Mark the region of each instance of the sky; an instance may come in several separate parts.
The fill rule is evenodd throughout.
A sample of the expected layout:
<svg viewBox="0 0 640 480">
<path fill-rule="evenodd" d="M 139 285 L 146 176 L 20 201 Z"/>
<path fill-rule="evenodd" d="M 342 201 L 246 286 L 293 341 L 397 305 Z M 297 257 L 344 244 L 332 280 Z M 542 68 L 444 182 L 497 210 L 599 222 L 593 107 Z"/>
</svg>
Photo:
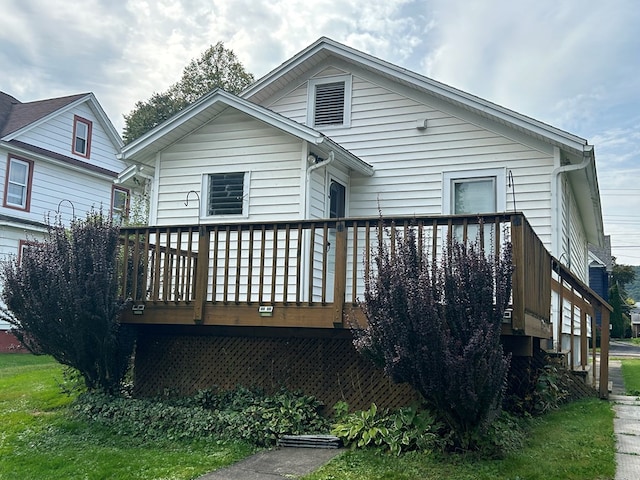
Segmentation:
<svg viewBox="0 0 640 480">
<path fill-rule="evenodd" d="M 329 38 L 582 137 L 595 147 L 600 192 L 606 234 L 611 235 L 613 254 L 619 264 L 640 265 L 640 28 L 640 2 L 632 0 L 392 0 L 2 0 L 0 20 L 0 89 L 24 102 L 92 91 L 120 134 L 124 125 L 123 115 L 130 112 L 137 101 L 149 98 L 152 93 L 164 91 L 179 79 L 184 67 L 211 45 L 221 40 L 258 79 L 324 35 Z"/>
</svg>

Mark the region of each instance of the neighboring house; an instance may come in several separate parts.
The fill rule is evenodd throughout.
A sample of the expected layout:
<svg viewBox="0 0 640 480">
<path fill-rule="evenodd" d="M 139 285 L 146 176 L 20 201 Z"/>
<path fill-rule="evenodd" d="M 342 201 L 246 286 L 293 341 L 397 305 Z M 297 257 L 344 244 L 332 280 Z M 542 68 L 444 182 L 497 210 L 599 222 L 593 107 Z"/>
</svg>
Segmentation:
<svg viewBox="0 0 640 480">
<path fill-rule="evenodd" d="M 18 256 L 31 240 L 41 238 L 46 229 L 47 217 L 54 221 L 57 215 L 66 226 L 73 217 L 83 218 L 92 208 L 119 217 L 127 214 L 129 194 L 127 188 L 114 186 L 115 177 L 127 166 L 116 156 L 123 144 L 118 134 L 93 94 L 87 93 L 24 103 L 0 91 L 0 183 L 2 202 L 0 206 L 0 259 Z M 0 330 L 7 330 L 9 325 L 0 321 Z"/>
<path fill-rule="evenodd" d="M 598 247 L 593 245 L 589 245 L 589 286 L 606 301 L 608 301 L 609 291 L 609 284 L 613 268 L 613 258 L 611 252 L 611 240 L 609 235 L 604 236 L 604 243 L 602 247 Z M 601 317 L 600 312 L 596 312 L 596 325 L 601 326 Z"/>
<path fill-rule="evenodd" d="M 631 321 L 632 337 L 636 338 L 640 336 L 640 309 L 637 303 L 635 307 L 630 311 Z"/>
<path fill-rule="evenodd" d="M 148 394 L 171 385 L 190 391 L 206 382 L 222 385 L 229 380 L 205 366 L 220 363 L 219 370 L 234 371 L 238 382 L 262 381 L 270 386 L 317 378 L 312 394 L 340 383 L 340 392 L 327 400 L 355 395 L 355 391 L 379 392 L 369 374 L 347 370 L 361 360 L 349 350 L 348 320 L 358 317 L 356 302 L 362 295 L 366 253 L 375 242 L 377 217 L 394 218 L 401 222 L 412 216 L 437 255 L 447 229 L 458 235 L 474 235 L 478 214 L 486 214 L 485 240 L 504 231 L 515 238 L 517 266 L 513 319 L 506 318 L 503 331 L 506 348 L 520 355 L 534 355 L 552 337 L 557 350 L 571 349 L 573 364 L 584 366 L 586 343 L 588 302 L 579 304 L 588 280 L 588 244 L 603 245 L 603 226 L 593 146 L 579 137 L 327 39 L 322 38 L 250 86 L 240 97 L 217 89 L 122 149 L 121 159 L 130 164 L 120 177 L 121 184 L 134 189 L 150 178 L 150 230 L 132 230 L 127 252 L 141 268 L 126 277 L 127 294 L 135 303 L 123 319 L 140 325 L 137 358 L 139 390 Z M 556 274 L 577 283 L 568 288 Z M 348 345 L 333 351 L 338 339 Z"/>
</svg>

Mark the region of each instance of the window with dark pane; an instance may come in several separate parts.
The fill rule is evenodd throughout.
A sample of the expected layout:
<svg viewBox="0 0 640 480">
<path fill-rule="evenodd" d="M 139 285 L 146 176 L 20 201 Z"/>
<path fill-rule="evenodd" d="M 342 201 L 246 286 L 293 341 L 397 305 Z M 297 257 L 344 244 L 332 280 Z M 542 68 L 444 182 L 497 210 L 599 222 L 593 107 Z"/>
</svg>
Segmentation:
<svg viewBox="0 0 640 480">
<path fill-rule="evenodd" d="M 235 172 L 233 173 L 209 174 L 209 181 L 208 204 L 208 215 L 241 215 L 243 212 L 244 188 L 244 172 Z"/>
<path fill-rule="evenodd" d="M 335 82 L 331 83 L 321 84 L 316 85 L 315 98 L 314 121 L 314 126 L 339 125 L 344 124 L 345 94 L 345 82 Z"/>
</svg>

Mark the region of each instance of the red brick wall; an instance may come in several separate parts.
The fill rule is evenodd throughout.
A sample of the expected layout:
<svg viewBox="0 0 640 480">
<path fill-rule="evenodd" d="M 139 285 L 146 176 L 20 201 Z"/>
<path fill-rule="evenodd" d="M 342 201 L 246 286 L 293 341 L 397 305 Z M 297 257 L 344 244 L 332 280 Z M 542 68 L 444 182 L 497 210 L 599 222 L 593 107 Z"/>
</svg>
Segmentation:
<svg viewBox="0 0 640 480">
<path fill-rule="evenodd" d="M 20 343 L 16 337 L 7 330 L 0 330 L 0 353 L 26 353 L 27 351 Z"/>
</svg>

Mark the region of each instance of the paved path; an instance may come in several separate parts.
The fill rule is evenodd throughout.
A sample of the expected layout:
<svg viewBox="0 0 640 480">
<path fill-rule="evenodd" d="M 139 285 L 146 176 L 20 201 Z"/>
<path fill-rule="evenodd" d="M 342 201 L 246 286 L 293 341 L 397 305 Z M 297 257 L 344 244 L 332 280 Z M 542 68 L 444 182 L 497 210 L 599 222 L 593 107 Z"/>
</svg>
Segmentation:
<svg viewBox="0 0 640 480">
<path fill-rule="evenodd" d="M 617 466 L 615 480 L 640 480 L 640 398 L 624 395 L 625 391 L 623 379 L 621 372 L 621 360 L 609 360 L 609 378 L 612 383 L 612 393 L 609 398 L 612 403 L 615 414 L 614 423 L 614 431 L 616 439 L 616 462 Z"/>
<path fill-rule="evenodd" d="M 199 477 L 198 480 L 269 480 L 296 479 L 316 470 L 344 451 L 343 449 L 294 448 L 288 447 L 260 452 L 230 466 Z"/>
</svg>

